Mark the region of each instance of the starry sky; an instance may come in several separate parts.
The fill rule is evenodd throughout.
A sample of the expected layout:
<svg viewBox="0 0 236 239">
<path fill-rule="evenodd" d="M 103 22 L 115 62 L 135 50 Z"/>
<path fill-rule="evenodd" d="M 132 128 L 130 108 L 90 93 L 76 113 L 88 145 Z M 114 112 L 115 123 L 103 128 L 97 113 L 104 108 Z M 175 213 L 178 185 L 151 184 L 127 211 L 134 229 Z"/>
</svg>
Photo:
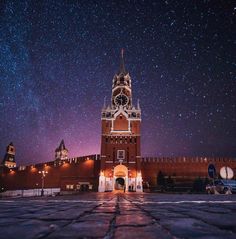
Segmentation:
<svg viewBox="0 0 236 239">
<path fill-rule="evenodd" d="M 170 0 L 162 1 L 140 0 L 120 1 L 61 0 L 39 1 L 2 1 L 0 3 L 0 158 L 4 157 L 6 147 L 12 140 L 16 148 L 16 160 L 19 165 L 53 160 L 55 149 L 64 138 L 70 157 L 99 153 L 100 149 L 101 117 L 104 95 L 110 100 L 113 75 L 119 70 L 120 50 L 124 47 L 125 65 L 132 78 L 133 101 L 140 99 L 142 114 L 142 156 L 236 156 L 236 61 L 235 56 L 236 48 L 235 31 L 236 1 L 201 0 L 189 1 Z"/>
</svg>

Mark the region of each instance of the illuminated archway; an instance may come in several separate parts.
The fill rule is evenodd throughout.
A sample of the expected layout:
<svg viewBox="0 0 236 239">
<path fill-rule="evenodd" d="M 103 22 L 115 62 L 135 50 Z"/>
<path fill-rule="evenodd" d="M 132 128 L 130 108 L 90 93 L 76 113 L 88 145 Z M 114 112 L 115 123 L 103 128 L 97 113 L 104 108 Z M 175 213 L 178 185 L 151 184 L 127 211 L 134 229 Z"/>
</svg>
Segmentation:
<svg viewBox="0 0 236 239">
<path fill-rule="evenodd" d="M 128 175 L 128 168 L 126 166 L 122 165 L 117 165 L 114 169 L 114 176 L 117 177 L 127 177 Z"/>
<path fill-rule="evenodd" d="M 120 190 L 122 189 L 123 191 L 124 187 L 125 187 L 127 191 L 128 185 L 128 168 L 126 166 L 122 165 L 117 165 L 114 169 L 113 187 L 113 190 Z"/>
</svg>

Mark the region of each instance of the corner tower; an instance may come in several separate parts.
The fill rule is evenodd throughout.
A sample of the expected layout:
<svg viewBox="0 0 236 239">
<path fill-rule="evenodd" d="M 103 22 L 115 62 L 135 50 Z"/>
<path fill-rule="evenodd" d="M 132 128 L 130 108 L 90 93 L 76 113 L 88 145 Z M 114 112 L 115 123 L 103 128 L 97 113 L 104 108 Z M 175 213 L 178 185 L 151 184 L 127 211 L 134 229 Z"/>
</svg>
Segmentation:
<svg viewBox="0 0 236 239">
<path fill-rule="evenodd" d="M 6 153 L 3 160 L 2 165 L 3 165 L 9 168 L 14 168 L 16 167 L 15 154 L 15 148 L 12 142 L 7 146 L 6 151 Z"/>
<path fill-rule="evenodd" d="M 102 126 L 101 145 L 101 168 L 99 180 L 99 192 L 110 191 L 118 189 L 124 189 L 133 191 L 142 192 L 142 180 L 140 164 L 140 159 L 141 155 L 140 148 L 140 134 L 141 110 L 138 102 L 136 106 L 133 105 L 132 96 L 132 81 L 128 72 L 126 71 L 124 61 L 124 52 L 122 48 L 121 55 L 121 60 L 119 72 L 113 76 L 113 79 L 111 101 L 107 106 L 105 101 L 104 104 L 101 115 Z"/>
<path fill-rule="evenodd" d="M 69 159 L 68 158 L 68 151 L 66 147 L 65 146 L 64 140 L 61 140 L 60 144 L 58 148 L 56 148 L 55 153 L 55 160 L 60 160 L 58 161 L 63 160 Z"/>
</svg>

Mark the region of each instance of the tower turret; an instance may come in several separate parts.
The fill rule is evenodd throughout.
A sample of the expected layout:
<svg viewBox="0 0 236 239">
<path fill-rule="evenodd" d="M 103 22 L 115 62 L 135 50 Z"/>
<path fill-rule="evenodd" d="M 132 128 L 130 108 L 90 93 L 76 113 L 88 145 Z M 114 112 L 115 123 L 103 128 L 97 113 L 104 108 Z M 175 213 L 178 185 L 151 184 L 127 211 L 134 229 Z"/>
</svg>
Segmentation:
<svg viewBox="0 0 236 239">
<path fill-rule="evenodd" d="M 68 150 L 65 146 L 64 140 L 62 139 L 58 148 L 56 148 L 55 153 L 55 160 L 64 160 L 68 159 Z"/>
<path fill-rule="evenodd" d="M 2 165 L 3 165 L 9 168 L 14 168 L 16 167 L 15 156 L 15 148 L 12 142 L 7 146 L 6 151 L 6 153 L 3 160 Z"/>
</svg>

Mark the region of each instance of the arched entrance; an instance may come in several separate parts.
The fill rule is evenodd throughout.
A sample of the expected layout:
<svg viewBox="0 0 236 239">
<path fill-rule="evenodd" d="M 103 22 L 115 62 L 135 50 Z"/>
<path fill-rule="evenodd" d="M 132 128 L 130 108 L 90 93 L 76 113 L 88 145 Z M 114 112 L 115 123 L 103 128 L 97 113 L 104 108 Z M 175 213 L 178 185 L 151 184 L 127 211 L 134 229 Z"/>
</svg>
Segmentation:
<svg viewBox="0 0 236 239">
<path fill-rule="evenodd" d="M 127 191 L 128 185 L 128 168 L 126 166 L 119 164 L 121 165 L 117 165 L 114 169 L 114 174 L 113 189 L 116 190 L 124 190 L 124 188 L 125 186 Z"/>
<path fill-rule="evenodd" d="M 116 178 L 115 183 L 115 190 L 123 190 L 125 185 L 125 181 L 124 178 L 118 177 L 120 178 Z"/>
</svg>

